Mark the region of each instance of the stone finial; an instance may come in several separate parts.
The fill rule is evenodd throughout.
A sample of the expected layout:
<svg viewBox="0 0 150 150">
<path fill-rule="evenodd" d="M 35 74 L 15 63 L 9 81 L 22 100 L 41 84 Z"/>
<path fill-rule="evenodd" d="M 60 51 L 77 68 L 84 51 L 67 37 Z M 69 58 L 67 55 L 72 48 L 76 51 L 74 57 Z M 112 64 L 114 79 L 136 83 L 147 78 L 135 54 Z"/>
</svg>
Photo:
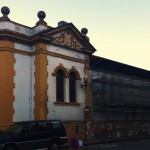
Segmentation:
<svg viewBox="0 0 150 150">
<path fill-rule="evenodd" d="M 36 24 L 36 26 L 41 25 L 47 26 L 47 24 L 44 20 L 44 19 L 46 16 L 45 12 L 43 11 L 39 11 L 37 15 L 39 19 L 39 20 Z"/>
<path fill-rule="evenodd" d="M 86 28 L 82 28 L 81 31 L 82 34 L 85 35 L 88 33 L 88 29 Z"/>
<path fill-rule="evenodd" d="M 82 35 L 89 41 L 89 37 L 87 37 L 88 29 L 86 28 L 82 28 L 81 31 Z"/>
<path fill-rule="evenodd" d="M 5 6 L 1 8 L 1 12 L 3 15 L 4 16 L 0 17 L 0 21 L 10 21 L 10 18 L 9 20 L 8 16 L 10 12 L 10 9 L 6 6 Z"/>
</svg>

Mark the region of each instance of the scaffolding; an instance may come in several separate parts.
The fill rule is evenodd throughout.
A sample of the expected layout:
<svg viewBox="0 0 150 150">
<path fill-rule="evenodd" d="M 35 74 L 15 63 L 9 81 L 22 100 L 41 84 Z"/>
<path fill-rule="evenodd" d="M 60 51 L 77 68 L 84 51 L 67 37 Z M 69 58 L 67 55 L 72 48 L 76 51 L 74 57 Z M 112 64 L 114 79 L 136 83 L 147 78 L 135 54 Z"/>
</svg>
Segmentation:
<svg viewBox="0 0 150 150">
<path fill-rule="evenodd" d="M 117 137 L 138 136 L 143 136 L 150 135 L 150 81 L 139 78 L 133 77 L 126 75 L 119 74 L 112 72 L 105 72 L 102 70 L 98 71 L 93 71 L 92 74 L 92 106 L 94 122 L 93 121 L 94 130 L 94 134 L 93 134 L 95 138 L 104 138 Z"/>
<path fill-rule="evenodd" d="M 97 74 L 92 75 L 92 94 L 93 108 L 93 112 L 107 112 L 107 113 L 109 117 L 111 112 L 122 113 L 130 113 L 134 116 L 136 112 L 136 114 L 141 112 L 142 116 L 141 118 L 145 119 L 145 115 L 150 112 L 150 82 L 141 80 L 142 79 L 136 79 L 126 76 L 117 75 L 111 74 L 106 74 L 99 72 L 95 73 Z"/>
</svg>

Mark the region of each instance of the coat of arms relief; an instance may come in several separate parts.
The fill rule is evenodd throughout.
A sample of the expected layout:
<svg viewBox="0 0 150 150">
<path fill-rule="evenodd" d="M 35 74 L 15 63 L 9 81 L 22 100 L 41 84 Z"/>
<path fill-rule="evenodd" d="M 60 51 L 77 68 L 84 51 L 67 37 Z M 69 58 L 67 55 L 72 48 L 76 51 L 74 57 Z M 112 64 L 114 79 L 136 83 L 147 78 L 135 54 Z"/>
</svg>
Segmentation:
<svg viewBox="0 0 150 150">
<path fill-rule="evenodd" d="M 55 37 L 54 36 L 53 43 L 54 43 L 59 45 L 68 47 L 73 49 L 80 50 L 81 50 L 81 46 L 79 44 L 73 37 L 70 33 L 66 32 L 62 32 L 62 33 Z"/>
</svg>

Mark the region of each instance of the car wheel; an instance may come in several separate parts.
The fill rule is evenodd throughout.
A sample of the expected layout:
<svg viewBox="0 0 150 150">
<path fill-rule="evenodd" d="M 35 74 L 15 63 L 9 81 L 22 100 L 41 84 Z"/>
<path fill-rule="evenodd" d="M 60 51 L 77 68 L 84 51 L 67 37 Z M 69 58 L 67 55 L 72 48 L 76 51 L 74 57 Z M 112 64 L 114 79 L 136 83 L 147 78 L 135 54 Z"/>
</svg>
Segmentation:
<svg viewBox="0 0 150 150">
<path fill-rule="evenodd" d="M 48 150 L 60 150 L 60 145 L 58 141 L 52 141 L 50 145 L 49 146 Z"/>
<path fill-rule="evenodd" d="M 12 145 L 7 145 L 9 146 L 5 146 L 4 149 L 5 150 L 17 150 L 17 148 L 16 147 Z"/>
</svg>

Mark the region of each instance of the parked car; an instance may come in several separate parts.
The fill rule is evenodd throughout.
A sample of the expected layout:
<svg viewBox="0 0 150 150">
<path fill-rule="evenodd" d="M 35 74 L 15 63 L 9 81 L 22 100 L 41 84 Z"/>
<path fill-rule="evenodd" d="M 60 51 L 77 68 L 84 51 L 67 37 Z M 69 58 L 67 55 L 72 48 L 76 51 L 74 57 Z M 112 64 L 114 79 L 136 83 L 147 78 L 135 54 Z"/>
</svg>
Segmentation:
<svg viewBox="0 0 150 150">
<path fill-rule="evenodd" d="M 66 131 L 64 126 L 62 122 L 58 120 L 49 120 L 39 121 L 35 120 L 37 121 L 29 121 L 19 122 L 15 123 L 3 132 L 1 133 L 0 134 L 0 150 L 32 150 L 39 149 L 48 148 L 48 150 L 59 150 L 61 145 L 67 143 L 68 139 L 66 135 Z"/>
</svg>

